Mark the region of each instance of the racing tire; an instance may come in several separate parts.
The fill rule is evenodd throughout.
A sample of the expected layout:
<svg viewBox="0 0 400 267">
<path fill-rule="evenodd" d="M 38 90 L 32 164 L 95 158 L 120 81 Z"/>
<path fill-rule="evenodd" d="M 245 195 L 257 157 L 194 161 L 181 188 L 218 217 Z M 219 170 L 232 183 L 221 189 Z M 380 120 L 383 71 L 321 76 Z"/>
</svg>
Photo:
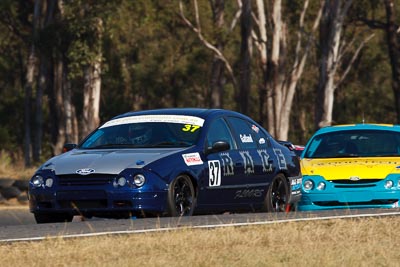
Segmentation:
<svg viewBox="0 0 400 267">
<path fill-rule="evenodd" d="M 274 177 L 268 189 L 264 202 L 264 207 L 267 212 L 286 212 L 289 206 L 288 199 L 289 201 L 289 186 L 286 178 L 283 174 L 279 174 Z"/>
<path fill-rule="evenodd" d="M 34 213 L 34 215 L 35 219 L 38 224 L 49 223 L 67 222 L 71 222 L 73 218 L 73 215 L 69 214 L 59 213 Z"/>
<path fill-rule="evenodd" d="M 168 210 L 167 215 L 174 217 L 189 216 L 193 215 L 194 207 L 195 207 L 196 199 L 194 187 L 191 180 L 187 175 L 181 175 L 177 177 L 170 183 L 168 193 Z"/>
</svg>

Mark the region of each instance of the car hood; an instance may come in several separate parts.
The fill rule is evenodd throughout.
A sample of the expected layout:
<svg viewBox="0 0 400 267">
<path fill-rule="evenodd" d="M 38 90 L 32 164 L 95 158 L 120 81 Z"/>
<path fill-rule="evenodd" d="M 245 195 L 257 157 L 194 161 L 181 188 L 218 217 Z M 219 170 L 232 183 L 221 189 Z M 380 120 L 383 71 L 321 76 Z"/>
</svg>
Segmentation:
<svg viewBox="0 0 400 267">
<path fill-rule="evenodd" d="M 386 158 L 354 158 L 332 159 L 309 159 L 305 158 L 301 160 L 301 170 L 303 175 L 319 175 L 323 177 L 327 180 L 338 180 L 354 178 L 357 179 L 382 179 L 386 178 L 388 174 L 395 173 L 400 174 L 400 158 Z"/>
<path fill-rule="evenodd" d="M 41 167 L 44 169 L 53 169 L 57 175 L 77 173 L 78 170 L 84 170 L 85 172 L 89 172 L 113 174 L 117 174 L 127 168 L 142 168 L 152 162 L 159 159 L 179 152 L 186 149 L 178 148 L 176 149 L 133 149 L 113 150 L 109 149 L 105 150 L 73 150 L 53 158 L 47 162 Z"/>
</svg>

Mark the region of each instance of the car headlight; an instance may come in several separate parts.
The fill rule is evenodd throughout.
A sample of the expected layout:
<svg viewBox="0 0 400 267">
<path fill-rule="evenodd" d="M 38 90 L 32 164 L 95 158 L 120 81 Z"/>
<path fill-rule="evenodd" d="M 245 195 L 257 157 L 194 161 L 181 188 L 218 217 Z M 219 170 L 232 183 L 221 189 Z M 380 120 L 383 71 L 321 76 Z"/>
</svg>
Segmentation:
<svg viewBox="0 0 400 267">
<path fill-rule="evenodd" d="M 46 180 L 43 176 L 39 175 L 35 175 L 31 180 L 31 184 L 32 184 L 34 188 L 44 187 L 42 188 L 48 187 L 52 187 L 54 181 L 52 177 L 48 177 Z"/>
<path fill-rule="evenodd" d="M 32 179 L 31 182 L 34 187 L 39 187 L 43 186 L 44 182 L 44 181 L 43 177 L 39 175 L 35 175 Z"/>
<path fill-rule="evenodd" d="M 146 180 L 145 176 L 141 174 L 138 174 L 133 177 L 134 184 L 138 187 L 139 187 L 143 186 Z"/>
<path fill-rule="evenodd" d="M 303 186 L 305 190 L 309 190 L 313 189 L 314 185 L 313 181 L 309 180 L 305 180 L 307 181 L 304 181 Z"/>
<path fill-rule="evenodd" d="M 53 183 L 53 178 L 47 178 L 45 181 L 45 185 L 48 187 L 52 187 Z"/>
<path fill-rule="evenodd" d="M 385 187 L 387 189 L 389 189 L 393 187 L 394 183 L 392 180 L 388 180 L 386 181 L 385 182 L 384 188 Z"/>
<path fill-rule="evenodd" d="M 127 181 L 125 177 L 124 176 L 120 176 L 116 178 L 113 183 L 114 187 L 118 187 L 118 186 L 122 187 L 126 185 Z"/>
<path fill-rule="evenodd" d="M 324 190 L 326 186 L 327 185 L 323 182 L 319 182 L 316 188 L 319 190 Z"/>
</svg>

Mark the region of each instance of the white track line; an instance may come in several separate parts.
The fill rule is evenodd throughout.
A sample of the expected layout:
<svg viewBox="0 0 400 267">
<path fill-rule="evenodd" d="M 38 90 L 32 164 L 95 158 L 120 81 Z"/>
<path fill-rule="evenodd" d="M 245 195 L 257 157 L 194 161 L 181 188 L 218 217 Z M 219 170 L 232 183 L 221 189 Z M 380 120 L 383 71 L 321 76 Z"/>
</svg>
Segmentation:
<svg viewBox="0 0 400 267">
<path fill-rule="evenodd" d="M 400 215 L 400 212 L 387 212 L 389 213 L 367 214 L 341 215 L 321 217 L 309 218 L 303 218 L 287 219 L 272 221 L 262 221 L 254 222 L 238 223 L 218 224 L 210 225 L 188 226 L 184 226 L 161 228 L 157 228 L 137 230 L 114 231 L 93 233 L 77 234 L 66 235 L 48 236 L 44 237 L 44 236 L 25 238 L 5 239 L 0 240 L 0 242 L 6 242 L 29 241 L 37 241 L 60 238 L 72 238 L 89 237 L 109 235 L 134 234 L 167 231 L 182 229 L 212 228 L 231 227 L 262 225 L 304 221 L 316 221 L 320 220 L 341 219 L 367 217 L 395 216 Z"/>
</svg>

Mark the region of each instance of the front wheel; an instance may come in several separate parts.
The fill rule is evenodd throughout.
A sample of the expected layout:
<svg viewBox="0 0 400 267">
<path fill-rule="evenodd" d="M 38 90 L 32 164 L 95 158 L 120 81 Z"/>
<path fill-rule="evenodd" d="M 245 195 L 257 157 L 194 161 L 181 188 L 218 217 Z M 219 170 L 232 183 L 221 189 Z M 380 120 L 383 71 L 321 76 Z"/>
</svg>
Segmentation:
<svg viewBox="0 0 400 267">
<path fill-rule="evenodd" d="M 73 215 L 61 213 L 35 213 L 34 215 L 35 219 L 38 224 L 47 223 L 67 222 L 71 222 L 73 218 Z"/>
<path fill-rule="evenodd" d="M 273 178 L 272 182 L 269 187 L 264 201 L 264 205 L 267 212 L 284 212 L 288 210 L 289 205 L 288 200 L 289 202 L 289 186 L 286 178 L 283 174 L 279 174 Z"/>
<path fill-rule="evenodd" d="M 173 180 L 169 186 L 168 195 L 168 216 L 191 216 L 193 213 L 196 201 L 194 187 L 189 177 L 185 175 L 180 175 Z"/>
</svg>

